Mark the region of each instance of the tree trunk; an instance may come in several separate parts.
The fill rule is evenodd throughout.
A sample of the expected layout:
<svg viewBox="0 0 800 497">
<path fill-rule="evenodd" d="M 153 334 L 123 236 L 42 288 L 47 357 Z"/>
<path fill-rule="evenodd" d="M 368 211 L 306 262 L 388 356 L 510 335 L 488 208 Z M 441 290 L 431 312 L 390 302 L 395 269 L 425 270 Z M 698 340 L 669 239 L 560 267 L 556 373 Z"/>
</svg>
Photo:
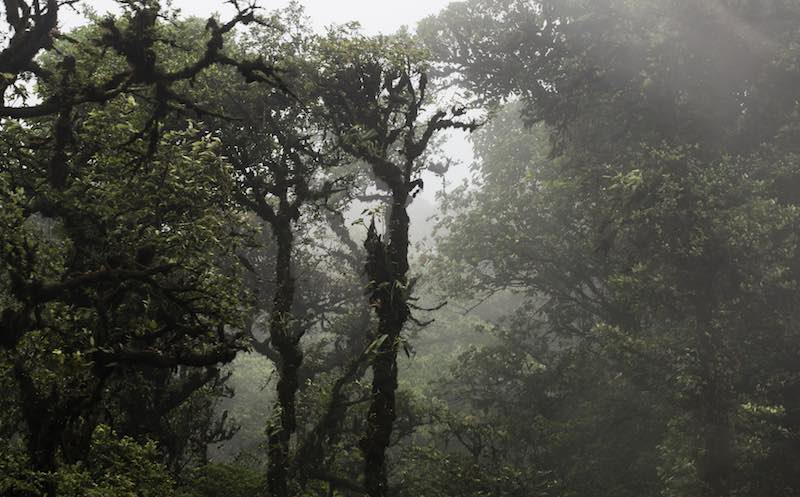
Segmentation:
<svg viewBox="0 0 800 497">
<path fill-rule="evenodd" d="M 13 370 L 19 386 L 22 411 L 28 430 L 27 447 L 31 466 L 36 472 L 51 473 L 56 470 L 56 453 L 58 449 L 58 441 L 65 428 L 66 420 L 64 416 L 59 416 L 57 411 L 60 399 L 55 389 L 51 390 L 47 397 L 43 397 L 38 393 L 32 377 L 21 363 L 16 363 Z M 49 497 L 55 496 L 56 490 L 55 483 L 51 478 L 46 478 L 43 483 L 44 496 Z"/>
<path fill-rule="evenodd" d="M 275 293 L 270 323 L 270 343 L 279 354 L 276 415 L 271 422 L 268 431 L 268 467 L 267 472 L 268 492 L 271 497 L 289 497 L 288 477 L 290 440 L 296 429 L 296 396 L 299 385 L 298 373 L 303 357 L 297 338 L 293 336 L 290 323 L 295 290 L 295 284 L 291 269 L 291 256 L 293 241 L 290 218 L 279 218 L 273 227 L 278 247 L 278 252 L 275 270 L 277 288 Z"/>
<path fill-rule="evenodd" d="M 372 223 L 365 244 L 368 254 L 366 269 L 372 285 L 371 303 L 375 307 L 379 320 L 376 340 L 382 340 L 374 358 L 372 368 L 373 372 L 372 397 L 367 420 L 367 433 L 360 443 L 365 461 L 365 487 L 369 497 L 385 497 L 388 492 L 385 460 L 396 415 L 397 365 L 398 344 L 403 327 L 409 316 L 407 303 L 408 241 L 409 219 L 406 209 L 409 194 L 406 185 L 397 185 L 393 190 L 391 212 L 389 218 L 388 246 L 377 233 Z"/>
</svg>

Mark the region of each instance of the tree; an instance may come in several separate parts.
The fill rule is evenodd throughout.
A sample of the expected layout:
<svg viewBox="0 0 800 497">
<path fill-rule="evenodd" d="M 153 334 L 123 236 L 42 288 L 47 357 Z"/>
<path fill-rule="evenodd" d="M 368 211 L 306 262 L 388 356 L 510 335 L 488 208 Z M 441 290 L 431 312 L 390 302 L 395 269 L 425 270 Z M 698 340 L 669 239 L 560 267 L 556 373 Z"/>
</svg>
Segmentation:
<svg viewBox="0 0 800 497">
<path fill-rule="evenodd" d="M 281 67 L 289 92 L 268 87 L 250 91 L 246 88 L 238 88 L 232 92 L 226 107 L 235 107 L 243 116 L 242 120 L 229 122 L 221 127 L 219 134 L 225 145 L 226 154 L 235 169 L 238 202 L 269 226 L 277 252 L 274 262 L 274 286 L 269 314 L 269 344 L 260 346 L 278 367 L 277 400 L 268 431 L 268 465 L 267 483 L 269 494 L 278 497 L 289 496 L 290 442 L 297 429 L 296 398 L 300 383 L 303 354 L 300 343 L 310 327 L 296 315 L 296 286 L 294 273 L 296 265 L 295 226 L 301 218 L 303 211 L 316 203 L 325 202 L 332 194 L 335 181 L 326 177 L 338 163 L 337 153 L 330 145 L 314 108 L 305 104 L 308 83 L 285 63 Z M 257 39 L 261 53 L 271 51 L 283 60 L 298 60 L 304 56 L 309 41 L 288 30 L 297 26 L 275 26 L 292 21 L 275 16 L 274 33 L 267 39 Z"/>
<path fill-rule="evenodd" d="M 57 50 L 42 55 L 39 62 L 32 62 L 40 49 L 49 47 L 47 37 L 6 81 L 10 84 L 27 71 L 36 75 L 41 103 L 3 108 L 2 159 L 3 247 L 1 340 L 5 375 L 12 376 L 18 416 L 25 422 L 26 453 L 34 470 L 49 473 L 61 462 L 74 463 L 83 459 L 95 426 L 131 414 L 115 410 L 124 407 L 113 388 L 125 388 L 128 381 L 141 378 L 136 371 L 171 370 L 194 378 L 171 392 L 164 382 L 173 375 L 163 375 L 152 385 L 183 400 L 214 377 L 215 366 L 230 361 L 245 344 L 229 327 L 239 325 L 240 295 L 235 254 L 242 220 L 233 203 L 229 169 L 218 153 L 219 142 L 185 118 L 173 119 L 174 112 L 203 112 L 180 94 L 186 82 L 213 65 L 232 66 L 251 79 L 268 80 L 272 70 L 261 61 L 237 62 L 221 53 L 224 35 L 238 24 L 254 21 L 252 10 L 241 11 L 229 24 L 208 23 L 205 48 L 184 53 L 173 62 L 162 64 L 164 45 L 178 34 L 157 21 L 160 11 L 157 3 L 126 3 L 123 16 L 100 19 L 98 25 L 63 40 Z M 54 1 L 45 11 L 19 3 L 15 5 L 30 21 L 12 20 L 15 37 L 31 22 L 44 22 L 56 14 Z M 45 486 L 47 495 L 56 492 L 52 481 Z M 209 368 L 195 376 L 191 368 Z"/>
<path fill-rule="evenodd" d="M 461 119 L 464 110 L 438 111 L 424 116 L 431 97 L 428 85 L 428 66 L 423 53 L 416 50 L 407 36 L 371 39 L 357 36 L 341 39 L 334 33 L 320 43 L 318 86 L 329 117 L 340 139 L 339 144 L 347 153 L 367 164 L 379 187 L 387 189 L 391 196 L 385 241 L 378 233 L 373 218 L 364 245 L 367 252 L 366 272 L 370 281 L 371 302 L 380 323 L 372 338 L 377 353 L 372 363 L 372 397 L 367 422 L 367 432 L 360 443 L 365 461 L 364 471 L 366 492 L 373 497 L 384 496 L 388 493 L 385 456 L 396 415 L 397 355 L 402 339 L 403 327 L 411 316 L 409 300 L 414 284 L 408 277 L 409 218 L 406 210 L 422 180 L 417 176 L 424 166 L 421 159 L 436 132 L 452 128 L 472 130 L 476 124 Z"/>
<path fill-rule="evenodd" d="M 661 351 L 655 364 L 665 364 L 673 381 L 668 386 L 680 409 L 673 413 L 663 444 L 661 474 L 668 491 L 680 495 L 724 496 L 753 486 L 736 478 L 756 455 L 744 440 L 754 427 L 742 406 L 762 396 L 738 375 L 741 367 L 781 353 L 767 350 L 763 327 L 750 319 L 787 323 L 793 321 L 794 303 L 769 298 L 796 276 L 778 268 L 789 268 L 793 247 L 786 234 L 793 222 L 793 202 L 777 184 L 793 176 L 796 91 L 790 89 L 797 68 L 786 62 L 785 41 L 793 37 L 790 25 L 799 13 L 788 5 L 724 2 L 714 8 L 689 9 L 685 3 L 607 2 L 597 6 L 584 3 L 470 2 L 456 6 L 428 25 L 448 62 L 475 78 L 465 84 L 495 100 L 518 94 L 528 123 L 542 122 L 550 128 L 556 160 L 546 171 L 531 174 L 528 213 L 503 205 L 499 197 L 473 195 L 481 206 L 471 214 L 487 221 L 489 202 L 499 208 L 505 223 L 482 230 L 495 232 L 493 241 L 482 235 L 487 246 L 456 256 L 463 260 L 493 252 L 492 265 L 472 258 L 478 277 L 502 283 L 508 275 L 554 299 L 543 310 L 551 326 L 565 326 L 590 337 L 604 329 L 602 341 L 616 349 L 622 336 L 633 342 L 640 357 L 652 359 L 647 350 Z M 791 326 L 775 325 L 768 334 L 781 343 L 794 340 Z M 747 353 L 743 346 L 757 342 L 765 345 L 761 359 Z M 505 40 L 512 48 L 487 47 L 489 40 Z M 542 228 L 555 219 L 561 219 L 560 232 Z M 451 247 L 470 247 L 456 235 Z M 535 28 L 523 36 L 518 28 L 524 23 Z M 765 298 L 778 305 L 759 308 Z M 776 271 L 789 280 L 772 280 Z M 746 281 L 761 281 L 758 291 Z M 630 371 L 648 371 L 642 363 Z"/>
</svg>

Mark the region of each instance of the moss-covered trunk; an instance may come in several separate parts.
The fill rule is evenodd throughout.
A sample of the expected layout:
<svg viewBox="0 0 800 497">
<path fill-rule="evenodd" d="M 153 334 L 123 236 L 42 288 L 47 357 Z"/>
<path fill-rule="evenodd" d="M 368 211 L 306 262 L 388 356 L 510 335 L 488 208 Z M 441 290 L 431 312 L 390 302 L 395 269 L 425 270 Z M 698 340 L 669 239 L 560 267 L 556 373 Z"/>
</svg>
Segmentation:
<svg viewBox="0 0 800 497">
<path fill-rule="evenodd" d="M 270 322 L 270 344 L 279 353 L 276 413 L 268 429 L 268 462 L 267 479 L 269 495 L 273 497 L 289 497 L 288 477 L 290 440 L 296 429 L 296 395 L 299 387 L 298 373 L 303 357 L 298 341 L 292 332 L 291 325 L 292 309 L 295 291 L 295 283 L 292 275 L 291 262 L 293 243 L 290 219 L 280 219 L 273 227 L 278 249 L 275 271 L 277 285 Z"/>
<path fill-rule="evenodd" d="M 379 319 L 378 328 L 374 339 L 380 341 L 372 366 L 373 376 L 372 397 L 367 420 L 367 433 L 361 441 L 361 446 L 365 460 L 365 487 L 370 497 L 383 497 L 387 495 L 386 454 L 396 416 L 397 362 L 398 345 L 403 327 L 409 316 L 407 301 L 408 272 L 409 218 L 406 210 L 408 191 L 406 185 L 398 185 L 393 190 L 387 243 L 378 235 L 373 224 L 370 228 L 365 245 L 368 255 L 366 269 L 373 289 L 371 300 Z"/>
</svg>

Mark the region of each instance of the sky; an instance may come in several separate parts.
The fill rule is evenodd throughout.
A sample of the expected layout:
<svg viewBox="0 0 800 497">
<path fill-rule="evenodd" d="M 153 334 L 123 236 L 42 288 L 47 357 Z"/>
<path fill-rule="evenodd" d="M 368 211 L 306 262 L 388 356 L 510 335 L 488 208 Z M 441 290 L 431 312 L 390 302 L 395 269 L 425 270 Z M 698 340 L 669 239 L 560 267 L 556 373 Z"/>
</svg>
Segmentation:
<svg viewBox="0 0 800 497">
<path fill-rule="evenodd" d="M 360 22 L 365 32 L 369 34 L 391 33 L 404 25 L 411 27 L 422 18 L 436 13 L 448 4 L 451 0 L 406 0 L 402 2 L 395 2 L 372 0 L 305 0 L 300 2 L 304 6 L 316 29 L 321 29 L 328 25 L 343 23 L 355 20 Z M 172 4 L 186 15 L 205 17 L 217 12 L 227 17 L 233 12 L 233 8 L 221 0 L 173 0 Z M 86 0 L 85 4 L 90 5 L 101 14 L 115 7 L 114 0 Z M 81 17 L 75 13 L 65 11 L 61 22 L 66 29 L 81 24 Z M 271 10 L 288 6 L 290 0 L 263 0 L 257 3 L 265 10 Z"/>
</svg>

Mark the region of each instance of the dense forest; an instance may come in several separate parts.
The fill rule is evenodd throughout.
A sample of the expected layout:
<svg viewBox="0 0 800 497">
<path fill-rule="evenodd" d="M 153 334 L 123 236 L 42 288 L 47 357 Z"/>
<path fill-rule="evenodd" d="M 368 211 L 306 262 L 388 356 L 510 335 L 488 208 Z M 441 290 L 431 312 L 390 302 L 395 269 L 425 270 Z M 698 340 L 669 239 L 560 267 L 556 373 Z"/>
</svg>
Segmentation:
<svg viewBox="0 0 800 497">
<path fill-rule="evenodd" d="M 190 17 L 157 0 L 117 0 L 117 9 L 70 30 L 61 28 L 65 11 L 92 6 L 83 0 L 2 0 L 0 44 L 0 495 L 12 497 L 800 497 L 800 3 L 796 0 L 463 0 L 395 34 L 367 35 L 356 22 L 315 30 L 299 2 L 282 9 L 231 0 L 233 16 Z M 447 141 L 467 135 L 475 155 L 470 165 L 447 154 Z"/>
</svg>

